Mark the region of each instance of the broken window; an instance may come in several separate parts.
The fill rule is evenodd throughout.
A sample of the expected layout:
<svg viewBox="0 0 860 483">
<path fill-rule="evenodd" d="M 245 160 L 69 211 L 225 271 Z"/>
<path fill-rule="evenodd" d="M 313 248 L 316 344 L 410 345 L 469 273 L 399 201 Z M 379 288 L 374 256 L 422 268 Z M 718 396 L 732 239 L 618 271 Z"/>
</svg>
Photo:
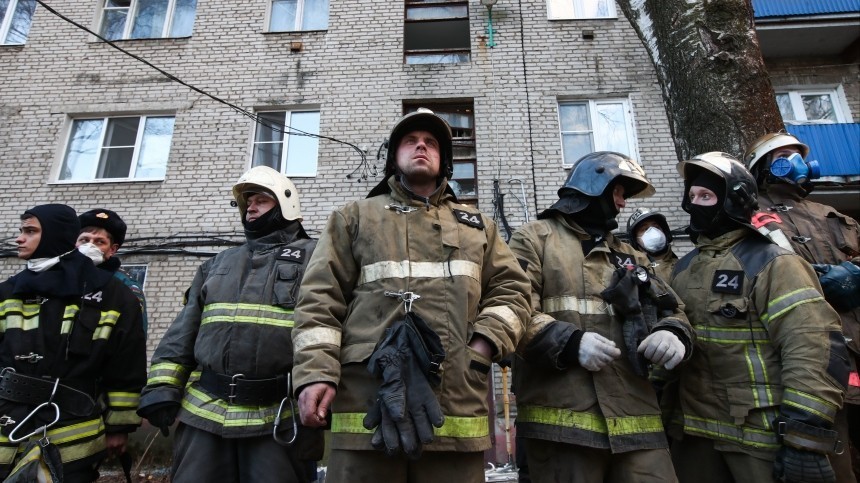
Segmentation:
<svg viewBox="0 0 860 483">
<path fill-rule="evenodd" d="M 626 99 L 606 99 L 607 100 L 560 101 L 558 105 L 560 133 L 564 166 L 569 166 L 586 154 L 597 151 L 612 151 L 636 158 L 634 128 L 629 103 Z"/>
<path fill-rule="evenodd" d="M 404 45 L 405 63 L 412 64 L 459 63 L 470 61 L 470 39 L 468 13 L 468 1 L 445 1 L 407 0 L 405 10 L 404 35 Z"/>
</svg>

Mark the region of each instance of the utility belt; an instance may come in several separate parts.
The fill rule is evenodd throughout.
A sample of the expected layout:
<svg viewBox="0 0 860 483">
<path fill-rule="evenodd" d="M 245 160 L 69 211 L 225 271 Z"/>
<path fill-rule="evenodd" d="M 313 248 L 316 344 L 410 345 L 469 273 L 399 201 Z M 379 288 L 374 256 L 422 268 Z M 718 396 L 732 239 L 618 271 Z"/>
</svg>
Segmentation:
<svg viewBox="0 0 860 483">
<path fill-rule="evenodd" d="M 287 376 L 280 376 L 264 379 L 250 379 L 241 374 L 230 375 L 222 374 L 204 369 L 199 380 L 200 385 L 209 392 L 231 404 L 242 405 L 263 405 L 277 403 L 290 396 L 290 384 Z"/>
<path fill-rule="evenodd" d="M 78 417 L 85 417 L 93 415 L 96 410 L 96 403 L 91 394 L 95 393 L 95 382 L 76 384 L 72 379 L 58 383 L 56 379 L 46 379 L 23 375 L 9 368 L 4 368 L 0 374 L 0 398 L 12 402 L 30 405 L 38 405 L 48 402 L 53 402 L 65 412 Z M 88 385 L 89 391 L 81 390 Z"/>
</svg>

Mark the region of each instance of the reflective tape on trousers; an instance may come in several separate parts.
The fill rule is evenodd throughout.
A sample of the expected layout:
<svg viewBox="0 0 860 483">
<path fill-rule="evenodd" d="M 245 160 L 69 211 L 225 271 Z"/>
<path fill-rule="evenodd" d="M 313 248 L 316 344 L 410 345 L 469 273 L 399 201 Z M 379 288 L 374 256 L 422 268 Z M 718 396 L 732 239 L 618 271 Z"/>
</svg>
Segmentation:
<svg viewBox="0 0 860 483">
<path fill-rule="evenodd" d="M 444 425 L 440 428 L 434 428 L 434 435 L 440 437 L 467 438 L 474 438 L 485 437 L 489 435 L 489 426 L 488 417 L 484 416 L 474 417 L 463 417 L 446 415 Z M 366 413 L 332 413 L 332 433 L 341 433 L 371 434 L 375 431 L 364 429 L 363 422 Z"/>
</svg>

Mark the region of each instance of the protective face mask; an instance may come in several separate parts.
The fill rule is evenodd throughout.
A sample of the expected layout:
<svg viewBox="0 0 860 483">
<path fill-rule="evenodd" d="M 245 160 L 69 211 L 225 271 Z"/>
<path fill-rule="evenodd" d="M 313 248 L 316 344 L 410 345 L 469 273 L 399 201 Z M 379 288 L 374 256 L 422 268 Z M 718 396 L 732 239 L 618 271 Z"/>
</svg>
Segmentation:
<svg viewBox="0 0 860 483">
<path fill-rule="evenodd" d="M 806 162 L 799 153 L 794 153 L 789 156 L 775 159 L 771 164 L 770 171 L 772 175 L 792 184 L 801 185 L 811 180 L 820 178 L 820 167 L 817 161 L 812 161 Z"/>
<path fill-rule="evenodd" d="M 95 265 L 99 265 L 104 262 L 104 255 L 102 251 L 96 246 L 92 243 L 85 243 L 78 247 L 79 252 L 91 259 Z"/>
<path fill-rule="evenodd" d="M 27 268 L 32 271 L 37 272 L 42 272 L 49 269 L 55 265 L 59 262 L 60 258 L 59 256 L 51 258 L 45 258 L 31 259 L 27 261 Z"/>
<path fill-rule="evenodd" d="M 640 245 L 649 253 L 656 253 L 660 252 L 666 248 L 666 237 L 662 230 L 653 226 L 647 229 L 639 238 Z"/>
</svg>

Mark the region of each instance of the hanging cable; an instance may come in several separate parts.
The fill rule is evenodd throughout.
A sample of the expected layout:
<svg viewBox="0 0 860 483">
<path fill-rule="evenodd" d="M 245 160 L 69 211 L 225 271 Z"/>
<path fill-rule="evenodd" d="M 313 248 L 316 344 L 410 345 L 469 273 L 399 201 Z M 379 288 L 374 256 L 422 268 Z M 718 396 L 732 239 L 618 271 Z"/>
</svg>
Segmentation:
<svg viewBox="0 0 860 483">
<path fill-rule="evenodd" d="M 181 79 L 157 66 L 140 56 L 130 52 L 81 24 L 60 13 L 41 0 L 34 0 L 41 6 L 56 17 L 97 38 L 113 48 L 153 69 L 169 79 L 230 108 L 236 112 L 251 119 L 256 123 L 274 131 L 287 135 L 313 137 L 339 143 L 353 148 L 361 157 L 361 163 L 350 175 L 361 169 L 361 179 L 367 179 L 367 161 L 365 152 L 355 144 L 335 138 L 308 132 L 283 124 L 283 129 L 261 118 L 256 114 L 228 101 L 216 96 Z"/>
</svg>

